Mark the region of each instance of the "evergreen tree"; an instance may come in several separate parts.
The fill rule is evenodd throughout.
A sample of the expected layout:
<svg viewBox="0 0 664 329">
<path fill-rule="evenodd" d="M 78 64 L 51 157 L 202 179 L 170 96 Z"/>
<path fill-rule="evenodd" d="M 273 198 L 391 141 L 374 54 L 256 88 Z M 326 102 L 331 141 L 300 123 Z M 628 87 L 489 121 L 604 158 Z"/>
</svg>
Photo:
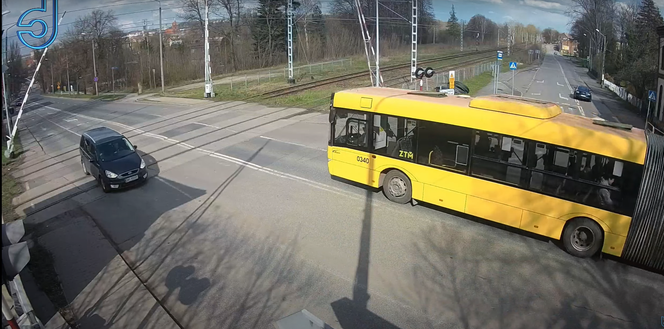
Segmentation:
<svg viewBox="0 0 664 329">
<path fill-rule="evenodd" d="M 286 0 L 259 0 L 259 4 L 256 17 L 251 30 L 254 43 L 254 50 L 262 65 L 271 65 L 276 54 L 285 52 L 287 45 L 287 33 Z"/>
<path fill-rule="evenodd" d="M 452 5 L 452 9 L 450 13 L 450 17 L 447 23 L 447 31 L 448 35 L 453 39 L 451 40 L 456 40 L 460 37 L 461 29 L 460 25 L 456 16 L 454 5 Z"/>
</svg>

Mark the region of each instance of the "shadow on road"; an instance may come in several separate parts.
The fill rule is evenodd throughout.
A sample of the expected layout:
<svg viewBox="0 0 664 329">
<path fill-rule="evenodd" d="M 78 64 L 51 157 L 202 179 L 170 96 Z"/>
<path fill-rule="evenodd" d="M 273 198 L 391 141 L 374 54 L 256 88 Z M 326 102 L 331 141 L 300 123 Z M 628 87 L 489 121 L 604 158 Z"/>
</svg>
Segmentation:
<svg viewBox="0 0 664 329">
<path fill-rule="evenodd" d="M 107 321 L 95 312 L 97 307 L 107 302 L 107 298 L 116 298 L 114 295 L 131 274 L 130 270 L 120 271 L 110 263 L 117 257 L 118 253 L 131 248 L 145 237 L 146 231 L 163 215 L 205 194 L 204 190 L 193 188 L 159 176 L 160 172 L 159 167 L 154 158 L 139 151 L 148 166 L 149 177 L 148 181 L 133 188 L 112 193 L 104 194 L 94 180 L 79 185 L 32 206 L 35 214 L 54 214 L 50 219 L 37 223 L 31 222 L 32 215 L 25 219 L 26 231 L 44 247 L 53 254 L 55 265 L 66 301 L 72 305 L 76 315 L 85 314 L 82 328 L 104 328 L 104 323 L 114 323 L 111 318 Z M 186 301 L 192 298 L 192 292 L 202 288 L 202 281 L 185 281 L 184 285 L 190 291 L 181 293 L 181 298 Z M 50 319 L 54 314 L 41 314 L 37 309 L 37 315 L 44 320 Z M 42 287 L 43 291 L 52 291 L 53 287 Z M 114 238 L 121 238 L 121 248 Z M 85 312 L 77 307 L 85 305 Z M 128 305 L 120 304 L 118 310 Z"/>
</svg>

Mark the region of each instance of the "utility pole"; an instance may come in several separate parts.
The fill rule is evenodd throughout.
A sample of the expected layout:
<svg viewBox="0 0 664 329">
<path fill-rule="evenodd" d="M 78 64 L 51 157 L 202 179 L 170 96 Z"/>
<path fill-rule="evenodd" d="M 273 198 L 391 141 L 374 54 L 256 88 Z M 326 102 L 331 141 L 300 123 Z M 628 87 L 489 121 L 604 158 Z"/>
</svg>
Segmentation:
<svg viewBox="0 0 664 329">
<path fill-rule="evenodd" d="M 95 49 L 94 41 L 94 37 L 92 38 L 91 39 L 92 43 L 92 47 L 93 65 L 93 71 L 94 69 L 93 75 L 95 86 L 95 95 L 99 96 L 98 95 L 98 82 L 96 66 Z"/>
<path fill-rule="evenodd" d="M 159 3 L 159 22 L 160 36 L 159 34 L 160 42 L 160 69 L 161 85 L 161 89 L 163 95 L 165 92 L 164 80 L 163 59 L 163 39 L 162 18 L 162 11 L 161 0 L 157 0 Z"/>
<path fill-rule="evenodd" d="M 375 84 L 376 88 L 381 86 L 380 71 L 380 50 L 379 17 L 379 0 L 376 0 L 376 80 Z"/>
<path fill-rule="evenodd" d="M 287 7 L 287 19 L 288 25 L 287 30 L 288 36 L 287 34 L 288 66 L 288 74 L 289 72 L 288 83 L 291 84 L 295 83 L 294 77 L 293 48 L 293 0 L 288 0 Z"/>
<path fill-rule="evenodd" d="M 52 60 L 49 60 L 50 67 L 51 79 L 52 84 L 51 85 L 51 91 L 54 95 L 55 94 L 55 90 L 54 81 L 53 71 Z"/>
<path fill-rule="evenodd" d="M 209 10 L 208 1 L 210 0 L 205 0 L 205 69 L 205 86 L 204 97 L 207 98 L 215 97 L 213 89 L 213 85 L 211 77 L 210 59 L 209 50 L 209 32 L 208 28 L 209 18 Z"/>
<path fill-rule="evenodd" d="M 7 74 L 6 73 L 8 61 L 7 42 L 8 28 L 2 32 L 5 34 L 5 42 L 4 63 L 2 74 L 2 83 L 4 103 L 5 109 L 4 107 L 8 129 L 7 132 L 11 132 L 11 116 L 9 112 L 9 104 L 7 96 L 8 92 L 7 84 L 5 82 Z M 9 12 L 10 11 L 3 12 L 3 16 Z"/>
<path fill-rule="evenodd" d="M 71 93 L 70 77 L 69 72 L 68 57 L 66 54 L 66 60 L 67 78 L 67 89 L 69 93 L 70 95 Z"/>
<path fill-rule="evenodd" d="M 436 37 L 437 31 L 437 27 L 438 26 L 434 25 L 433 30 L 434 34 L 433 32 L 433 43 L 436 44 Z"/>
<path fill-rule="evenodd" d="M 411 24 L 412 22 L 411 39 L 411 83 L 416 79 L 415 75 L 417 68 L 418 48 L 417 44 L 418 40 L 418 24 L 417 22 L 418 12 L 417 0 L 412 0 L 412 19 Z M 434 44 L 435 42 L 435 34 L 434 35 Z M 435 33 L 435 28 L 433 32 Z"/>
<path fill-rule="evenodd" d="M 512 39 L 511 28 L 508 24 L 508 29 L 507 34 L 508 32 L 507 41 L 507 51 L 509 57 L 511 54 L 511 45 Z"/>
<path fill-rule="evenodd" d="M 500 48 L 500 27 L 497 31 L 497 48 Z"/>
<path fill-rule="evenodd" d="M 606 36 L 597 29 L 596 30 L 603 38 L 603 44 L 602 61 L 601 80 L 601 86 L 604 86 L 604 80 L 605 64 L 606 44 Z"/>
</svg>

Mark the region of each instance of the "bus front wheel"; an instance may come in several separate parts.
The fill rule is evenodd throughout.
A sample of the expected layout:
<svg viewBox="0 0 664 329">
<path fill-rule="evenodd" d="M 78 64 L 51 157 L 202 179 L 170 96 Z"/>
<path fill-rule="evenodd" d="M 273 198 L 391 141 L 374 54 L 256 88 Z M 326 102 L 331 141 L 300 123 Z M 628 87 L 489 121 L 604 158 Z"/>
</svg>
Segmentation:
<svg viewBox="0 0 664 329">
<path fill-rule="evenodd" d="M 575 218 L 564 228 L 562 242 L 567 252 L 575 256 L 583 258 L 590 257 L 596 254 L 601 249 L 603 242 L 603 232 L 600 226 L 595 222 L 587 218 Z"/>
<path fill-rule="evenodd" d="M 397 203 L 404 204 L 412 200 L 412 192 L 411 183 L 407 176 L 401 172 L 397 170 L 392 170 L 387 173 L 384 179 L 382 188 L 385 195 L 390 201 Z"/>
</svg>

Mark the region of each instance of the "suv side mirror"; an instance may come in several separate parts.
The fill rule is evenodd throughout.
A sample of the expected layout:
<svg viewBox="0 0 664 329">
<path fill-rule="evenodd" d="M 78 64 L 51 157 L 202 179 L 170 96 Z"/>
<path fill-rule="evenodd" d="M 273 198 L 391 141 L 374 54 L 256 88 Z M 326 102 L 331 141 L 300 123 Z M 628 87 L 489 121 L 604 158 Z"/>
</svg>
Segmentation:
<svg viewBox="0 0 664 329">
<path fill-rule="evenodd" d="M 138 148 L 137 145 L 133 145 L 133 146 L 136 150 Z"/>
</svg>

